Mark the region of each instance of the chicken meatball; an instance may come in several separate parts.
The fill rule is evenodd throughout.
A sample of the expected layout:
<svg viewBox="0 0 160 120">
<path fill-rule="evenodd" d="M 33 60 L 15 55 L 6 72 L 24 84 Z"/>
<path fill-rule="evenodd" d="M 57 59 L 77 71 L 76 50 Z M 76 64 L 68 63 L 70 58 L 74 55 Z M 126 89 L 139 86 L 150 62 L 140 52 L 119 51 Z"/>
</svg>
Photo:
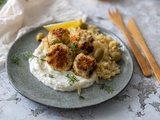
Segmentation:
<svg viewBox="0 0 160 120">
<path fill-rule="evenodd" d="M 78 49 L 84 50 L 86 54 L 88 54 L 92 52 L 93 52 L 93 39 L 92 35 L 89 31 L 85 30 L 79 30 L 78 32 L 78 36 L 77 34 L 74 35 L 73 33 L 70 37 L 70 43 L 72 43 L 77 44 L 75 45 L 79 48 Z"/>
<path fill-rule="evenodd" d="M 76 74 L 83 77 L 88 78 L 91 76 L 96 67 L 96 61 L 94 57 L 93 59 L 93 57 L 88 55 L 84 55 L 84 53 L 81 53 L 77 55 L 73 63 L 73 67 L 75 74 Z"/>
<path fill-rule="evenodd" d="M 50 45 L 53 45 L 57 43 L 61 43 L 68 44 L 69 42 L 69 31 L 67 29 L 59 28 L 60 29 L 55 29 L 49 32 L 48 37 L 48 41 Z"/>
<path fill-rule="evenodd" d="M 49 65 L 55 70 L 60 71 L 65 70 L 69 70 L 71 67 L 73 63 L 73 54 L 66 45 L 61 43 L 57 43 L 57 44 L 50 46 L 50 47 L 47 52 L 46 56 L 46 60 Z"/>
</svg>

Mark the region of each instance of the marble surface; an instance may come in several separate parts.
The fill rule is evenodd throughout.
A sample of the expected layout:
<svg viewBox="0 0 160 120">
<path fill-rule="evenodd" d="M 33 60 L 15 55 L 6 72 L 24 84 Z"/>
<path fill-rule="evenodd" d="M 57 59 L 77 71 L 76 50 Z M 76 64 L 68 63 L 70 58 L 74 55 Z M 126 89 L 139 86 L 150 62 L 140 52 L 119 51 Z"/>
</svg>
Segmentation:
<svg viewBox="0 0 160 120">
<path fill-rule="evenodd" d="M 9 82 L 5 68 L 5 64 L 0 67 L 0 120 L 107 120 L 144 120 L 160 120 L 160 86 L 157 81 L 154 75 L 148 78 L 144 77 L 139 67 L 135 58 L 131 52 L 133 58 L 134 68 L 134 72 L 131 81 L 125 89 L 117 96 L 110 100 L 98 105 L 90 107 L 80 109 L 76 109 L 68 110 L 49 107 L 38 104 L 29 100 L 18 93 L 14 89 Z M 113 25 L 108 19 L 107 14 L 108 9 L 118 8 L 122 14 L 126 25 L 129 17 L 133 17 L 137 23 L 150 49 L 158 63 L 160 66 L 160 46 L 160 21 L 160 7 L 159 9 L 160 1 L 158 0 L 105 0 L 101 1 L 95 0 L 68 0 L 72 5 L 86 13 L 89 16 L 88 21 L 92 21 L 98 23 L 102 26 L 110 30 L 119 36 L 125 43 L 128 47 L 126 40 L 123 35 L 118 28 Z"/>
</svg>

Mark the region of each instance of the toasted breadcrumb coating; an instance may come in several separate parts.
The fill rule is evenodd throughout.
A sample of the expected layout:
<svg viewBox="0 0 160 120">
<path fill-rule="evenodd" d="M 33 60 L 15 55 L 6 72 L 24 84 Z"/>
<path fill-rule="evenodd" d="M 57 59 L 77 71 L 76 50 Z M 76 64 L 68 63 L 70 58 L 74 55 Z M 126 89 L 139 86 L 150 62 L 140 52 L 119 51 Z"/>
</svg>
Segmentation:
<svg viewBox="0 0 160 120">
<path fill-rule="evenodd" d="M 53 45 L 49 48 L 47 53 L 46 56 L 46 60 L 49 65 L 55 70 L 60 71 L 65 70 L 69 70 L 71 67 L 73 63 L 73 54 L 66 45 L 61 43 L 56 43 L 58 44 Z"/>
<path fill-rule="evenodd" d="M 94 57 L 93 59 L 93 57 L 88 55 L 84 55 L 84 53 L 81 53 L 77 55 L 75 59 L 73 64 L 73 68 L 75 73 L 76 74 L 83 77 L 88 78 L 91 76 L 96 67 L 96 61 Z"/>
<path fill-rule="evenodd" d="M 85 52 L 85 54 L 89 54 L 89 53 L 93 52 L 93 38 L 90 32 L 86 30 L 79 30 L 78 34 L 74 34 L 74 31 L 70 36 L 70 43 L 75 43 L 77 45 L 78 49 L 84 50 Z"/>
<path fill-rule="evenodd" d="M 59 28 L 60 29 L 55 29 L 49 32 L 48 37 L 48 41 L 50 45 L 53 45 L 57 43 L 61 43 L 68 44 L 69 42 L 69 31 L 67 29 Z"/>
</svg>

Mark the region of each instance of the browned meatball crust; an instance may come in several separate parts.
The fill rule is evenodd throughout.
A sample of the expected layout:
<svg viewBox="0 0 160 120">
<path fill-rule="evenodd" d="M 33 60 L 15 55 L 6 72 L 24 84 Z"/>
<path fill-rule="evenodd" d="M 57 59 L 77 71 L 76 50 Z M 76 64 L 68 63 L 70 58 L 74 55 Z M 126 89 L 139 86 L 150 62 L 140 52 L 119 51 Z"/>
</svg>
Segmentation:
<svg viewBox="0 0 160 120">
<path fill-rule="evenodd" d="M 69 31 L 68 30 L 63 28 L 58 28 L 60 29 L 55 29 L 49 32 L 48 37 L 48 41 L 50 45 L 53 45 L 57 43 L 61 43 L 68 44 L 70 40 L 69 35 Z"/>
<path fill-rule="evenodd" d="M 70 38 L 70 43 L 72 43 L 76 44 L 77 48 L 83 50 L 84 50 L 85 55 L 86 54 L 90 54 L 89 53 L 93 52 L 93 38 L 91 34 L 91 33 L 86 30 L 80 30 L 78 35 L 71 35 Z"/>
<path fill-rule="evenodd" d="M 49 65 L 55 70 L 60 71 L 65 70 L 69 70 L 71 67 L 73 63 L 73 54 L 66 45 L 61 43 L 57 43 L 57 44 L 51 46 L 48 50 L 46 56 L 46 60 Z"/>
<path fill-rule="evenodd" d="M 93 59 L 93 57 L 88 55 L 84 55 L 84 53 L 81 53 L 77 55 L 75 59 L 73 64 L 73 68 L 75 73 L 76 74 L 83 77 L 88 78 L 91 76 L 96 67 L 96 61 L 94 57 Z"/>
</svg>

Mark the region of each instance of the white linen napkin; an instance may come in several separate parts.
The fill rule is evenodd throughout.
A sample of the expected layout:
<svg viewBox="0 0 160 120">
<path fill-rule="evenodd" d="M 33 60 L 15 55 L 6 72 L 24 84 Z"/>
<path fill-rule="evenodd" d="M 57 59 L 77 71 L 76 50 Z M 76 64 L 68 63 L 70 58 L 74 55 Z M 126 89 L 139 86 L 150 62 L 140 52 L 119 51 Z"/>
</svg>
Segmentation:
<svg viewBox="0 0 160 120">
<path fill-rule="evenodd" d="M 83 20 L 87 19 L 85 14 L 69 5 L 65 0 L 8 0 L 8 1 L 1 10 L 0 13 L 0 61 L 0 65 L 5 62 L 6 56 L 10 47 L 18 37 L 24 34 L 29 30 L 42 24 L 49 22 L 62 21 L 66 21 L 68 20 L 82 18 Z"/>
</svg>

